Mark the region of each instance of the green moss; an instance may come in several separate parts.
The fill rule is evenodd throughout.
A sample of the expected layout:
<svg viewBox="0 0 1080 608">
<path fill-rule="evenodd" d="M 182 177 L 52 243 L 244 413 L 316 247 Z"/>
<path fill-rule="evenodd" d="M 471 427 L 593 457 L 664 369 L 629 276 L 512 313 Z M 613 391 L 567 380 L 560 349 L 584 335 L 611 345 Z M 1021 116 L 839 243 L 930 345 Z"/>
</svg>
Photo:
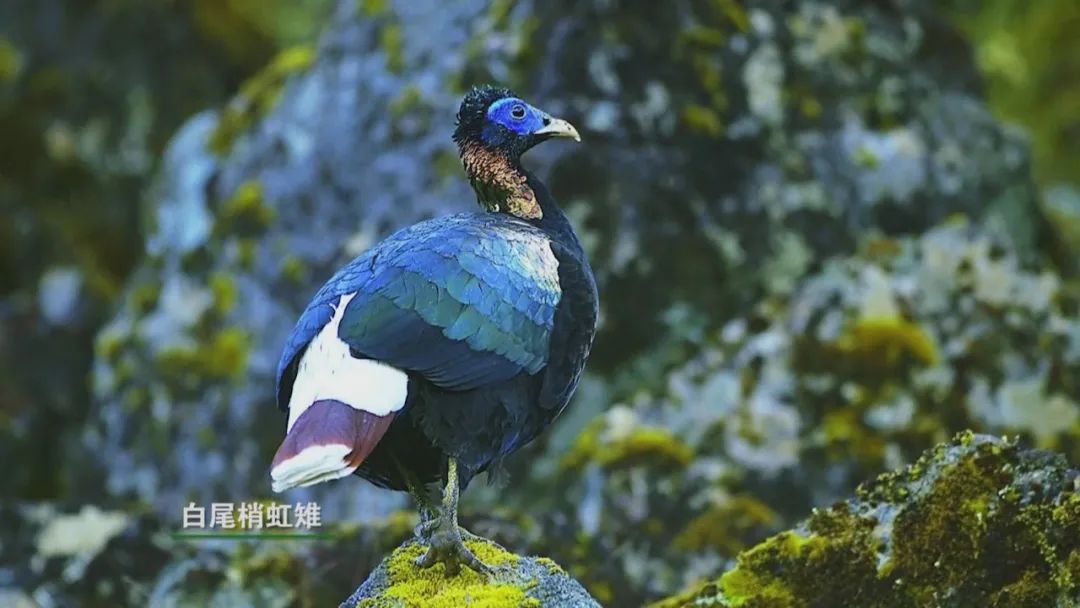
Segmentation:
<svg viewBox="0 0 1080 608">
<path fill-rule="evenodd" d="M 750 21 L 743 3 L 736 0 L 716 0 L 715 4 L 722 12 L 727 19 L 741 32 L 748 32 L 750 28 Z"/>
<path fill-rule="evenodd" d="M 144 410 L 151 404 L 151 398 L 149 392 L 145 387 L 137 386 L 132 386 L 123 392 L 123 407 L 126 412 L 131 413 L 136 413 Z"/>
<path fill-rule="evenodd" d="M 561 566 L 560 566 L 552 559 L 544 557 L 536 558 L 537 563 L 544 565 L 548 570 L 549 574 L 556 575 L 565 575 L 566 573 Z"/>
<path fill-rule="evenodd" d="M 680 38 L 680 42 L 708 47 L 723 48 L 728 40 L 728 33 L 722 29 L 698 25 L 690 27 L 679 33 Z"/>
<path fill-rule="evenodd" d="M 168 375 L 177 378 L 185 379 L 193 377 L 214 380 L 225 380 L 239 378 L 245 372 L 252 339 L 244 330 L 237 327 L 228 327 L 219 332 L 207 343 L 195 348 L 175 347 L 163 349 L 156 354 L 156 365 Z"/>
<path fill-rule="evenodd" d="M 880 434 L 869 432 L 867 426 L 863 421 L 863 412 L 857 408 L 842 408 L 827 412 L 819 425 L 829 447 L 856 462 L 875 468 L 881 463 L 885 456 L 886 445 Z"/>
<path fill-rule="evenodd" d="M 574 445 L 562 458 L 562 466 L 569 469 L 579 469 L 594 461 L 607 469 L 629 468 L 639 466 L 662 467 L 670 466 L 681 467 L 687 466 L 693 458 L 693 451 L 680 439 L 666 429 L 655 427 L 637 427 L 625 435 L 611 438 L 603 438 L 602 425 L 594 423 L 581 432 Z"/>
<path fill-rule="evenodd" d="M 881 162 L 877 155 L 870 148 L 863 146 L 855 150 L 854 161 L 857 166 L 866 169 L 875 169 Z"/>
<path fill-rule="evenodd" d="M 255 238 L 249 237 L 241 237 L 236 239 L 237 255 L 237 263 L 242 270 L 251 270 L 254 266 L 256 255 L 258 248 L 258 242 Z"/>
<path fill-rule="evenodd" d="M 394 23 L 388 23 L 380 29 L 379 38 L 379 44 L 385 55 L 387 69 L 393 73 L 401 73 L 405 67 L 404 54 L 403 33 L 400 24 Z"/>
<path fill-rule="evenodd" d="M 496 27 L 507 27 L 509 20 L 510 12 L 516 3 L 515 0 L 493 0 L 490 4 L 487 12 L 487 16 Z"/>
<path fill-rule="evenodd" d="M 914 322 L 898 317 L 888 318 L 863 318 L 854 322 L 836 342 L 836 346 L 842 354 L 862 362 L 870 364 L 882 369 L 891 369 L 903 362 L 906 357 L 927 365 L 931 365 L 939 361 L 940 354 L 935 341 L 925 328 Z"/>
<path fill-rule="evenodd" d="M 763 602 L 774 605 L 792 606 L 798 605 L 796 592 L 787 581 L 770 573 L 773 564 L 780 562 L 791 564 L 806 564 L 824 549 L 826 542 L 817 536 L 805 537 L 789 531 L 769 539 L 739 557 L 738 565 L 720 578 L 719 586 L 728 605 L 735 607 L 742 606 L 752 600 L 756 603 Z"/>
<path fill-rule="evenodd" d="M 218 222 L 216 229 L 220 232 L 253 236 L 262 233 L 273 221 L 276 215 L 274 208 L 268 205 L 264 197 L 261 183 L 255 180 L 249 180 L 240 184 L 231 197 L 222 203 L 218 213 Z"/>
<path fill-rule="evenodd" d="M 484 576 L 465 568 L 455 577 L 446 577 L 442 563 L 428 569 L 419 568 L 414 562 L 427 550 L 421 544 L 411 543 L 395 550 L 389 559 L 387 566 L 388 586 L 378 598 L 364 599 L 357 606 L 364 608 L 377 608 L 393 606 L 409 607 L 454 608 L 461 606 L 472 606 L 478 608 L 504 608 L 539 607 L 539 601 L 526 595 L 525 586 L 517 581 L 490 581 Z M 466 540 L 467 545 L 476 556 L 489 565 L 495 567 L 516 565 L 520 558 L 489 541 L 479 540 Z"/>
<path fill-rule="evenodd" d="M 723 555 L 732 555 L 746 548 L 747 539 L 754 531 L 774 525 L 778 518 L 777 513 L 766 504 L 750 495 L 734 497 L 720 505 L 715 505 L 689 522 L 672 543 L 675 548 L 684 551 L 698 551 L 708 548 L 715 549 Z"/>
<path fill-rule="evenodd" d="M 358 0 L 357 7 L 362 15 L 372 18 L 382 16 L 389 10 L 389 5 L 388 0 Z"/>
<path fill-rule="evenodd" d="M 711 137 L 720 137 L 724 131 L 723 122 L 719 114 L 711 108 L 696 104 L 692 104 L 684 107 L 682 115 L 683 121 L 690 131 L 707 135 Z"/>
<path fill-rule="evenodd" d="M 105 361 L 110 362 L 115 362 L 127 341 L 129 336 L 120 332 L 110 331 L 103 331 L 99 335 L 95 343 L 95 350 L 96 356 Z"/>
<path fill-rule="evenodd" d="M 852 515 L 842 504 L 830 509 L 816 512 L 804 529 L 780 533 L 739 555 L 736 566 L 718 579 L 677 597 L 681 603 L 662 603 L 657 606 L 695 605 L 758 608 L 844 605 L 852 598 L 881 597 L 884 592 L 883 582 L 876 575 L 876 542 L 873 538 L 873 524 Z"/>
<path fill-rule="evenodd" d="M 6 83 L 13 82 L 19 75 L 22 69 L 23 61 L 21 54 L 7 38 L 0 37 L 0 83 Z"/>
<path fill-rule="evenodd" d="M 608 468 L 639 466 L 647 464 L 653 466 L 674 465 L 680 467 L 688 466 L 693 458 L 693 452 L 683 441 L 666 429 L 656 428 L 639 428 L 627 436 L 611 443 L 599 456 L 600 463 Z"/>
<path fill-rule="evenodd" d="M 128 296 L 128 301 L 136 314 L 142 315 L 152 310 L 157 304 L 161 291 L 161 282 L 155 279 L 140 282 L 131 289 Z"/>
<path fill-rule="evenodd" d="M 389 107 L 391 115 L 395 118 L 399 118 L 412 111 L 422 106 L 423 98 L 421 91 L 416 85 L 411 84 L 404 88 L 399 95 L 392 100 Z"/>
<path fill-rule="evenodd" d="M 220 271 L 214 273 L 211 277 L 209 282 L 211 291 L 213 295 L 213 308 L 215 313 L 220 316 L 224 316 L 233 309 L 237 301 L 238 293 L 235 281 L 229 274 Z"/>
<path fill-rule="evenodd" d="M 706 605 L 733 607 L 848 605 L 855 598 L 866 608 L 896 608 L 939 604 L 942 598 L 963 598 L 964 605 L 997 606 L 1039 606 L 1064 605 L 1080 591 L 1080 496 L 1063 461 L 1038 452 L 1024 452 L 1011 443 L 967 432 L 925 454 L 916 463 L 900 471 L 883 475 L 859 489 L 855 500 L 816 511 L 795 530 L 776 535 L 738 556 L 736 567 L 719 578 L 655 606 Z"/>
<path fill-rule="evenodd" d="M 882 567 L 884 571 L 911 580 L 915 597 L 930 601 L 942 590 L 962 585 L 969 578 L 972 564 L 979 560 L 990 516 L 988 507 L 991 496 L 1008 483 L 1010 473 L 1001 467 L 1001 458 L 992 457 L 988 459 L 965 459 L 940 476 L 925 499 L 916 502 L 896 517 L 893 534 L 903 541 L 896 543 L 891 560 Z"/>
<path fill-rule="evenodd" d="M 217 125 L 208 140 L 208 147 L 217 154 L 224 155 L 229 153 L 237 138 L 263 117 L 270 112 L 279 100 L 285 85 L 292 76 L 309 68 L 315 60 L 315 50 L 313 46 L 302 45 L 283 50 L 268 66 L 243 84 L 239 93 L 222 112 Z"/>
<path fill-rule="evenodd" d="M 299 284 L 303 284 L 307 278 L 308 274 L 308 270 L 307 265 L 303 259 L 293 254 L 288 254 L 282 259 L 281 270 L 281 276 L 288 281 Z"/>
<path fill-rule="evenodd" d="M 811 120 L 817 120 L 822 116 L 823 110 L 821 102 L 816 99 L 809 97 L 800 99 L 799 108 L 804 117 Z"/>
</svg>

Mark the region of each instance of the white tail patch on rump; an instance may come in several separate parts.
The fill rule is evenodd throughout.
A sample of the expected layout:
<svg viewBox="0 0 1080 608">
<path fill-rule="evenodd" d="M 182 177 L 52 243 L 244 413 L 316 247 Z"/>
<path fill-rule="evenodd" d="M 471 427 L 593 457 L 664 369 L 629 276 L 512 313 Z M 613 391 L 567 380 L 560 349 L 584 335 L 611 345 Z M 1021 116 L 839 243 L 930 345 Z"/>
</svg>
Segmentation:
<svg viewBox="0 0 1080 608">
<path fill-rule="evenodd" d="M 348 345 L 339 338 L 338 331 L 347 306 L 356 293 L 340 296 L 331 319 L 309 344 L 301 359 L 292 388 L 286 437 L 274 458 L 271 473 L 274 492 L 335 479 L 352 474 L 372 451 L 406 401 L 409 376 L 400 370 L 375 360 L 353 358 Z"/>
<path fill-rule="evenodd" d="M 319 400 L 335 400 L 379 417 L 399 410 L 404 406 L 407 394 L 408 376 L 396 368 L 371 359 L 358 359 L 351 356 L 349 346 L 338 337 L 339 327 L 347 306 L 357 293 L 341 295 L 334 309 L 333 317 L 308 346 L 299 364 L 289 404 L 288 430 L 292 428 L 296 421 L 310 405 Z"/>
</svg>

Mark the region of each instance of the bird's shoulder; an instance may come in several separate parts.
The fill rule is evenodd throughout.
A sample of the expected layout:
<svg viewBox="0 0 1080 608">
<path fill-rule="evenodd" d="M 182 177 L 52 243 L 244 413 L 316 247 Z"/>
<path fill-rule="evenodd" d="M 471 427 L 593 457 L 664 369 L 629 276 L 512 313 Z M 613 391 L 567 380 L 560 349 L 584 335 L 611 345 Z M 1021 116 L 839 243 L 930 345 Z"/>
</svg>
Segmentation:
<svg viewBox="0 0 1080 608">
<path fill-rule="evenodd" d="M 463 263 L 478 261 L 502 269 L 536 274 L 557 284 L 557 259 L 551 251 L 552 245 L 548 235 L 529 223 L 505 214 L 493 213 L 461 213 L 430 219 L 402 228 L 365 251 L 340 268 L 322 287 L 311 300 L 309 308 L 318 307 L 337 300 L 340 296 L 357 290 L 374 272 L 394 268 L 418 269 L 437 260 L 432 254 Z"/>
<path fill-rule="evenodd" d="M 531 224 L 503 214 L 465 213 L 430 219 L 399 230 L 346 264 L 316 293 L 298 321 L 279 362 L 277 380 L 315 334 L 330 321 L 343 295 L 356 294 L 349 302 L 341 328 L 359 352 L 383 351 L 393 336 L 383 335 L 392 328 L 404 335 L 428 334 L 425 325 L 435 328 L 452 341 L 461 340 L 476 348 L 489 349 L 510 357 L 517 365 L 534 372 L 545 363 L 548 335 L 561 294 L 557 261 L 547 234 Z"/>
</svg>

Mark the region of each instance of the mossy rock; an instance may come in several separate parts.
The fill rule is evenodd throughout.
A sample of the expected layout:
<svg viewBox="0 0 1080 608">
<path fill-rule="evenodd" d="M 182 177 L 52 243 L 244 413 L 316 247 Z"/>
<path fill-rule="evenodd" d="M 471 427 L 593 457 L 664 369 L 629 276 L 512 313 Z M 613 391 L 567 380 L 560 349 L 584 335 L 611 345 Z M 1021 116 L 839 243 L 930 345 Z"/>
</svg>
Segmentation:
<svg viewBox="0 0 1080 608">
<path fill-rule="evenodd" d="M 455 576 L 447 577 L 443 565 L 439 564 L 429 569 L 420 568 L 414 563 L 426 549 L 414 539 L 408 540 L 387 557 L 350 598 L 342 604 L 342 608 L 456 608 L 460 606 L 471 606 L 477 608 L 537 608 L 570 606 L 579 607 L 599 606 L 576 580 L 550 559 L 518 556 L 489 540 L 474 537 L 466 541 L 467 546 L 483 561 L 499 571 L 491 580 L 466 568 Z"/>
<path fill-rule="evenodd" d="M 735 568 L 689 592 L 653 604 L 653 608 L 684 606 L 763 607 L 842 606 L 893 608 L 916 606 L 1077 606 L 1080 584 L 1080 474 L 1057 455 L 1042 451 L 1021 449 L 1016 442 L 966 432 L 924 454 L 916 463 L 860 487 L 855 498 L 815 512 L 795 529 L 778 534 L 739 555 Z"/>
</svg>

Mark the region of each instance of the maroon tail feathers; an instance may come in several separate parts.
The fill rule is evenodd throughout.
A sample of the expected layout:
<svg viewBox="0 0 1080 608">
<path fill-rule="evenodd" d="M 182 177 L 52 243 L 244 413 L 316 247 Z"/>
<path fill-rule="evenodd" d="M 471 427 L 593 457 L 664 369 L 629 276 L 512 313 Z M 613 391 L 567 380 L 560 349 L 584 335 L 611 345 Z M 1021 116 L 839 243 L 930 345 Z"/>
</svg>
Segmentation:
<svg viewBox="0 0 1080 608">
<path fill-rule="evenodd" d="M 380 416 L 354 408 L 338 400 L 318 400 L 306 409 L 295 422 L 274 456 L 271 472 L 273 490 L 277 492 L 339 478 L 352 474 L 368 456 L 386 432 L 394 417 L 394 412 Z"/>
</svg>

